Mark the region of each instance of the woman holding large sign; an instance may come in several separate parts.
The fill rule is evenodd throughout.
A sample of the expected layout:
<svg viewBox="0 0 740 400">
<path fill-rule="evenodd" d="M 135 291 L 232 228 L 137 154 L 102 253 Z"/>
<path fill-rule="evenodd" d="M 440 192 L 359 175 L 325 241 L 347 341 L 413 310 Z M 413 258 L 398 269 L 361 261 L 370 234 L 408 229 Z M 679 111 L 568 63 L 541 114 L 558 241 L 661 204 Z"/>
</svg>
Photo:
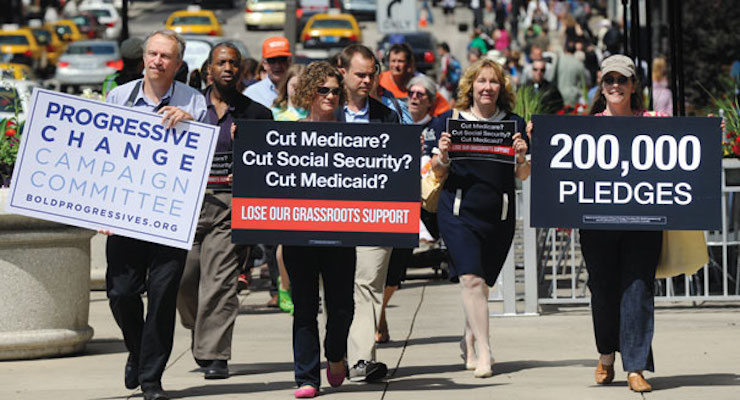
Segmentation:
<svg viewBox="0 0 740 400">
<path fill-rule="evenodd" d="M 589 276 L 588 285 L 591 292 L 591 304 L 596 343 L 600 356 L 594 377 L 598 384 L 609 384 L 614 378 L 615 351 L 621 352 L 623 368 L 628 372 L 628 381 L 630 389 L 637 392 L 649 392 L 651 388 L 642 375 L 644 370 L 654 371 L 651 343 L 653 335 L 654 315 L 654 284 L 656 267 L 659 260 L 662 244 L 662 231 L 650 231 L 580 230 L 580 241 Z M 613 55 L 602 62 L 601 69 L 602 77 L 599 94 L 593 105 L 590 114 L 597 116 L 666 116 L 666 114 L 645 111 L 635 66 L 631 59 L 623 55 Z"/>
<path fill-rule="evenodd" d="M 327 361 L 327 380 L 333 388 L 341 385 L 345 377 L 346 366 L 344 358 L 347 351 L 347 339 L 354 312 L 354 303 L 353 299 L 356 252 L 354 247 L 318 247 L 285 245 L 283 249 L 283 257 L 291 281 L 294 308 L 293 341 L 295 379 L 299 388 L 294 393 L 296 398 L 313 398 L 319 394 L 320 380 L 320 350 L 317 317 L 319 306 L 319 274 L 322 278 L 324 286 L 324 305 L 327 315 L 325 350 Z M 342 78 L 338 71 L 326 62 L 312 62 L 300 76 L 293 102 L 298 107 L 309 110 L 308 117 L 302 121 L 335 121 L 334 112 L 338 105 L 342 94 Z"/>
<path fill-rule="evenodd" d="M 466 368 L 474 370 L 474 376 L 480 378 L 492 376 L 492 358 L 489 341 L 488 290 L 495 282 L 509 251 L 513 239 L 515 223 L 515 177 L 527 180 L 531 167 L 526 157 L 528 143 L 519 132 L 512 135 L 509 151 L 513 158 L 513 163 L 483 158 L 450 160 L 451 137 L 444 125 L 448 118 L 457 118 L 468 121 L 487 123 L 506 121 L 516 121 L 516 131 L 524 126 L 524 120 L 511 112 L 514 104 L 514 94 L 501 66 L 490 59 L 482 59 L 470 66 L 460 80 L 456 110 L 440 115 L 435 131 L 440 132 L 437 150 L 431 166 L 437 177 L 446 179 L 438 204 L 438 220 L 441 235 L 447 245 L 451 260 L 450 273 L 452 281 L 460 281 L 465 315 L 465 335 L 461 345 Z"/>
</svg>

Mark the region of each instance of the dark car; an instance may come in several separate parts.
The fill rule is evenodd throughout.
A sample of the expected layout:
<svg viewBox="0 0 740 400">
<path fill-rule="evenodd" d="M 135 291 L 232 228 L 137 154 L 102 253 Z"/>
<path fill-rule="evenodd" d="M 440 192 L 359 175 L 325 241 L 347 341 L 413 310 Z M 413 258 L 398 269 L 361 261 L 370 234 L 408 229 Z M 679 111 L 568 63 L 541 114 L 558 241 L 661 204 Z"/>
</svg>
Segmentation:
<svg viewBox="0 0 740 400">
<path fill-rule="evenodd" d="M 90 39 L 100 38 L 104 37 L 106 26 L 99 23 L 98 18 L 93 14 L 88 12 L 84 12 L 71 17 L 70 17 L 75 23 L 80 31 L 80 33 Z"/>
<path fill-rule="evenodd" d="M 415 32 L 411 33 L 401 33 L 387 34 L 378 42 L 377 49 L 378 58 L 387 66 L 387 53 L 391 46 L 396 43 L 407 43 L 413 51 L 416 68 L 419 72 L 432 76 L 436 74 L 437 66 L 439 62 L 436 51 L 437 45 L 436 39 L 430 32 Z"/>
</svg>

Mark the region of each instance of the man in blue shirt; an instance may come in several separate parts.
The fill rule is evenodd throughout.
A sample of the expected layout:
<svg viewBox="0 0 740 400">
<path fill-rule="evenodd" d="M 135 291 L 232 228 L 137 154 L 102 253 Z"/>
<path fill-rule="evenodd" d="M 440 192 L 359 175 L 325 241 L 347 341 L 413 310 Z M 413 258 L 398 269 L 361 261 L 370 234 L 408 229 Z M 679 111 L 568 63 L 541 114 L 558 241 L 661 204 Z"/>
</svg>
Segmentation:
<svg viewBox="0 0 740 400">
<path fill-rule="evenodd" d="M 112 313 L 123 334 L 125 344 L 129 352 L 125 370 L 124 383 L 127 388 L 134 389 L 140 384 L 146 400 L 164 400 L 169 398 L 161 385 L 161 378 L 172 349 L 175 319 L 177 293 L 187 254 L 185 250 L 103 232 L 109 235 L 106 245 L 106 255 L 108 266 L 106 276 L 106 287 Z M 145 77 L 112 89 L 107 96 L 107 102 L 161 114 L 163 126 L 170 129 L 180 122 L 189 120 L 204 121 L 206 117 L 206 100 L 200 93 L 184 84 L 174 81 L 175 75 L 182 62 L 185 45 L 184 39 L 175 32 L 168 30 L 158 30 L 149 35 L 144 43 Z M 147 312 L 145 318 L 141 293 L 147 292 Z"/>
<path fill-rule="evenodd" d="M 268 38 L 263 42 L 262 51 L 262 64 L 267 74 L 267 78 L 251 85 L 243 91 L 244 95 L 270 109 L 278 94 L 276 87 L 291 65 L 292 59 L 292 55 L 288 38 L 275 36 Z"/>
</svg>

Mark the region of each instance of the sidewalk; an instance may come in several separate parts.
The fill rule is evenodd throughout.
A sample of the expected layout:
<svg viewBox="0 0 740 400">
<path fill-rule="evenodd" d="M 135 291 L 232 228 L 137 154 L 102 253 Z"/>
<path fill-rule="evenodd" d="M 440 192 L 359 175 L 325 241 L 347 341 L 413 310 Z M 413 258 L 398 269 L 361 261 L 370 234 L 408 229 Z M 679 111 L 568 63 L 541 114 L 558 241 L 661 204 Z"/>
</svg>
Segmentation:
<svg viewBox="0 0 740 400">
<path fill-rule="evenodd" d="M 391 342 L 379 348 L 378 359 L 388 364 L 391 375 L 387 383 L 367 384 L 348 383 L 335 390 L 323 382 L 321 398 L 349 400 L 378 399 L 396 400 L 419 399 L 640 399 L 740 399 L 740 306 L 696 308 L 660 306 L 656 314 L 656 331 L 654 346 L 657 374 L 646 374 L 655 391 L 642 396 L 629 391 L 619 363 L 615 384 L 598 388 L 593 382 L 596 355 L 589 310 L 584 307 L 570 307 L 533 317 L 491 318 L 492 344 L 496 361 L 493 378 L 477 379 L 463 369 L 458 346 L 463 320 L 458 287 L 443 280 L 407 280 L 403 289 L 397 292 L 388 311 Z M 190 353 L 190 334 L 178 324 L 170 364 L 162 383 L 174 399 L 291 399 L 294 388 L 291 341 L 291 316 L 260 307 L 269 299 L 265 291 L 254 291 L 242 298 L 241 313 L 236 323 L 230 379 L 205 382 Z M 141 391 L 128 391 L 123 385 L 123 369 L 127 354 L 120 333 L 110 313 L 104 292 L 91 292 L 90 324 L 96 331 L 84 354 L 63 358 L 7 362 L 0 362 L 0 399 L 116 399 L 141 398 Z"/>
</svg>

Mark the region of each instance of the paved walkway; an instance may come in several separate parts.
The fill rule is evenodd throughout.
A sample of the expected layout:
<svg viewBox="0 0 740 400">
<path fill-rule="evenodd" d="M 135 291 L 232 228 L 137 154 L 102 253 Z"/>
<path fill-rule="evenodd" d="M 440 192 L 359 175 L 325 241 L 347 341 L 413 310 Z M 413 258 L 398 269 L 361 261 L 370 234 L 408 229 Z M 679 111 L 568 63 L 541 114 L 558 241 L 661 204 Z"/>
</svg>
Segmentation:
<svg viewBox="0 0 740 400">
<path fill-rule="evenodd" d="M 470 371 L 463 370 L 458 347 L 463 321 L 458 287 L 441 280 L 409 280 L 393 299 L 389 314 L 391 342 L 381 347 L 377 356 L 389 365 L 391 375 L 386 383 L 368 384 L 346 384 L 337 389 L 322 386 L 322 398 L 355 400 L 368 399 L 600 399 L 638 399 L 642 396 L 628 391 L 624 374 L 620 372 L 612 385 L 597 388 L 591 376 L 596 363 L 590 313 L 586 307 L 552 310 L 537 317 L 491 318 L 492 342 L 496 361 L 493 378 L 475 379 Z M 643 396 L 647 399 L 740 399 L 740 307 L 728 305 L 702 308 L 660 306 L 656 318 L 655 352 L 657 373 L 646 375 L 656 390 Z M 294 388 L 291 343 L 291 316 L 260 307 L 268 298 L 265 291 L 255 291 L 242 299 L 242 313 L 237 319 L 230 379 L 218 381 L 205 381 L 189 353 L 190 334 L 178 325 L 170 364 L 164 376 L 164 386 L 175 399 L 291 399 Z M 0 399 L 116 399 L 141 398 L 141 391 L 128 391 L 123 385 L 123 368 L 127 355 L 120 333 L 111 316 L 104 292 L 91 292 L 90 324 L 96 331 L 84 354 L 60 358 L 24 361 L 0 362 Z"/>
</svg>

